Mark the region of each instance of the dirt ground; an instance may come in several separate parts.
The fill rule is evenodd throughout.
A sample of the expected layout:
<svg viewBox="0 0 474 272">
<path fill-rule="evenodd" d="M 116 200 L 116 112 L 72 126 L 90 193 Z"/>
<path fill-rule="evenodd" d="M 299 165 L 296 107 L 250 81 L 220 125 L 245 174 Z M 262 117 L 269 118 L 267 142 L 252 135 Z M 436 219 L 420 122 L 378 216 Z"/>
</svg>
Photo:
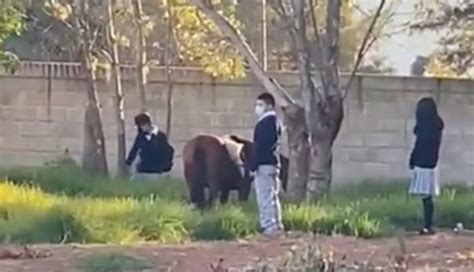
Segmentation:
<svg viewBox="0 0 474 272">
<path fill-rule="evenodd" d="M 116 246 L 82 245 L 38 245 L 31 247 L 34 251 L 51 254 L 47 257 L 37 259 L 25 258 L 0 260 L 0 272 L 59 272 L 68 271 L 81 272 L 76 266 L 78 258 L 88 255 L 96 255 L 106 253 L 119 253 L 146 259 L 152 262 L 157 267 L 145 272 L 165 271 L 188 272 L 211 272 L 210 263 L 216 263 L 222 257 L 224 268 L 242 268 L 249 264 L 256 263 L 260 259 L 265 259 L 268 263 L 277 264 L 282 262 L 288 255 L 290 248 L 310 243 L 317 244 L 326 252 L 332 251 L 335 261 L 350 264 L 369 261 L 375 265 L 387 267 L 396 256 L 400 256 L 400 244 L 397 238 L 370 240 L 364 240 L 347 237 L 320 237 L 315 239 L 301 235 L 293 234 L 283 239 L 272 239 L 256 238 L 244 241 L 220 242 L 199 242 L 182 245 L 170 245 L 146 244 L 122 247 Z M 407 254 L 409 261 L 410 271 L 474 271 L 474 236 L 464 235 L 455 235 L 448 233 L 441 233 L 431 237 L 408 236 L 404 239 Z M 0 246 L 0 252 L 11 251 L 22 251 L 20 246 Z"/>
</svg>

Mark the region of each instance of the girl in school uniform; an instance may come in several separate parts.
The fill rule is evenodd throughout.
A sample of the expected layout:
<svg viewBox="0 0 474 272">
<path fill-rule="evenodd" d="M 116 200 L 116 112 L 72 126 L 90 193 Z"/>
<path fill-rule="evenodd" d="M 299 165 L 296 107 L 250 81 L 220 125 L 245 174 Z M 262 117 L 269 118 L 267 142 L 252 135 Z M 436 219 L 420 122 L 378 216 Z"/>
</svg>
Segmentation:
<svg viewBox="0 0 474 272">
<path fill-rule="evenodd" d="M 424 225 L 420 232 L 421 235 L 431 235 L 435 233 L 433 229 L 433 220 L 434 208 L 433 197 L 439 196 L 440 190 L 439 182 L 438 180 L 439 176 L 437 167 L 444 123 L 442 119 L 439 115 L 435 101 L 431 97 L 421 98 L 417 105 L 416 114 L 416 124 L 414 129 L 414 133 L 416 137 L 416 141 L 410 157 L 409 165 L 412 172 L 412 177 L 409 188 L 409 194 L 420 196 L 422 198 L 423 208 Z"/>
</svg>

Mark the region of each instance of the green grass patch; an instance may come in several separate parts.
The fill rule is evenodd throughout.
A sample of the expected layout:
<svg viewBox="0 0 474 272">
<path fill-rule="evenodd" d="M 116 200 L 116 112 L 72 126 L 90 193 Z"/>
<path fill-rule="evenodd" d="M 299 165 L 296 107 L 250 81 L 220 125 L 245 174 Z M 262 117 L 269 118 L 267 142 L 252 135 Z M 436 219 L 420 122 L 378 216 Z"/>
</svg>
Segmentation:
<svg viewBox="0 0 474 272">
<path fill-rule="evenodd" d="M 143 271 L 147 269 L 152 269 L 153 265 L 149 262 L 145 260 L 140 259 L 126 255 L 118 254 L 106 254 L 104 255 L 92 255 L 84 257 L 78 260 L 77 267 L 81 270 L 85 272 L 139 272 Z"/>
<path fill-rule="evenodd" d="M 27 242 L 46 242 L 57 243 L 61 241 L 69 242 L 125 243 L 141 241 L 159 241 L 168 242 L 188 240 L 187 229 L 191 228 L 198 217 L 197 213 L 189 208 L 183 201 L 175 201 L 151 198 L 101 198 L 60 196 L 46 193 L 37 188 L 28 186 L 20 186 L 10 183 L 0 183 L 0 216 L 0 239 Z"/>
<path fill-rule="evenodd" d="M 257 214 L 247 213 L 240 207 L 236 206 L 227 205 L 215 208 L 211 211 L 203 215 L 200 222 L 193 231 L 192 235 L 195 239 L 204 240 L 228 240 L 247 236 L 255 233 L 258 228 Z"/>
<path fill-rule="evenodd" d="M 44 167 L 30 168 L 16 168 L 0 170 L 0 177 L 16 185 L 32 185 L 41 188 L 41 190 L 48 193 L 76 197 L 86 196 L 87 197 L 122 197 L 145 198 L 157 198 L 173 200 L 185 200 L 187 196 L 184 183 L 180 180 L 169 177 L 156 182 L 132 182 L 128 180 L 107 178 L 93 176 L 86 173 L 74 163 L 66 162 L 52 162 Z"/>
<path fill-rule="evenodd" d="M 124 180 L 116 180 L 93 177 L 83 173 L 77 166 L 64 164 L 22 171 L 18 169 L 3 173 L 12 180 L 0 182 L 0 242 L 51 243 L 69 242 L 84 243 L 109 243 L 122 244 L 146 241 L 154 241 L 172 243 L 193 240 L 214 240 L 233 239 L 255 234 L 258 230 L 258 215 L 254 196 L 245 204 L 233 202 L 228 205 L 216 207 L 203 213 L 195 210 L 187 203 L 184 182 L 172 179 L 161 180 L 154 183 L 140 183 Z M 287 230 L 311 232 L 329 234 L 337 233 L 369 238 L 387 235 L 396 230 L 415 230 L 421 225 L 421 199 L 408 197 L 406 193 L 406 184 L 399 182 L 373 182 L 367 181 L 361 184 L 354 184 L 341 188 L 336 188 L 328 199 L 300 204 L 283 204 L 283 222 Z M 447 186 L 442 189 L 442 195 L 436 199 L 436 226 L 451 229 L 457 222 L 462 222 L 466 228 L 474 228 L 474 205 L 473 190 L 462 186 Z"/>
</svg>

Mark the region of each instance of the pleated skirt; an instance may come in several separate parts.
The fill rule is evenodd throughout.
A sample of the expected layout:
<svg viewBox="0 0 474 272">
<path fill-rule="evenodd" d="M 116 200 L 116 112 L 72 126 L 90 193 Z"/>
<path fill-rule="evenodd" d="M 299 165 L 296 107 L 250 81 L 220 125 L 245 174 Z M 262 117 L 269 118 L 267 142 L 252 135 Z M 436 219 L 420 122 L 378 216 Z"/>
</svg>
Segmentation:
<svg viewBox="0 0 474 272">
<path fill-rule="evenodd" d="M 412 170 L 412 175 L 409 187 L 409 193 L 413 195 L 426 196 L 439 196 L 440 192 L 439 177 L 439 172 L 437 168 L 432 169 L 416 167 Z"/>
</svg>

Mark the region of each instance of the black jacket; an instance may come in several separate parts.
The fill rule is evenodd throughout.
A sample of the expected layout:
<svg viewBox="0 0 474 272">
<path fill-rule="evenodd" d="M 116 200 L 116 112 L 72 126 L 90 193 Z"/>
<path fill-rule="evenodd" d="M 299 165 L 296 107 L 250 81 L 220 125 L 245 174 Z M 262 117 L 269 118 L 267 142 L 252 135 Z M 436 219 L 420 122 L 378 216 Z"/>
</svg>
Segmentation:
<svg viewBox="0 0 474 272">
<path fill-rule="evenodd" d="M 166 136 L 163 132 L 160 131 L 150 134 L 150 139 L 147 139 L 145 132 L 139 132 L 136 137 L 128 156 L 126 162 L 129 166 L 133 163 L 137 155 L 139 155 L 140 159 L 136 170 L 140 173 L 161 173 L 169 171 L 169 165 L 171 162 L 174 150 L 172 148 L 169 144 Z"/>
<path fill-rule="evenodd" d="M 269 114 L 261 119 L 257 124 L 254 131 L 254 145 L 252 167 L 252 171 L 256 171 L 260 165 L 272 165 L 279 166 L 279 158 L 277 153 L 277 149 L 279 142 L 279 138 L 281 134 L 281 130 L 276 116 L 275 114 Z"/>
<path fill-rule="evenodd" d="M 442 137 L 442 125 L 428 125 L 424 124 L 423 126 L 419 125 L 415 128 L 414 132 L 416 136 L 416 141 L 410 157 L 410 168 L 418 167 L 423 168 L 427 168 L 432 169 L 436 167 L 438 162 L 439 157 L 439 153 Z"/>
</svg>

